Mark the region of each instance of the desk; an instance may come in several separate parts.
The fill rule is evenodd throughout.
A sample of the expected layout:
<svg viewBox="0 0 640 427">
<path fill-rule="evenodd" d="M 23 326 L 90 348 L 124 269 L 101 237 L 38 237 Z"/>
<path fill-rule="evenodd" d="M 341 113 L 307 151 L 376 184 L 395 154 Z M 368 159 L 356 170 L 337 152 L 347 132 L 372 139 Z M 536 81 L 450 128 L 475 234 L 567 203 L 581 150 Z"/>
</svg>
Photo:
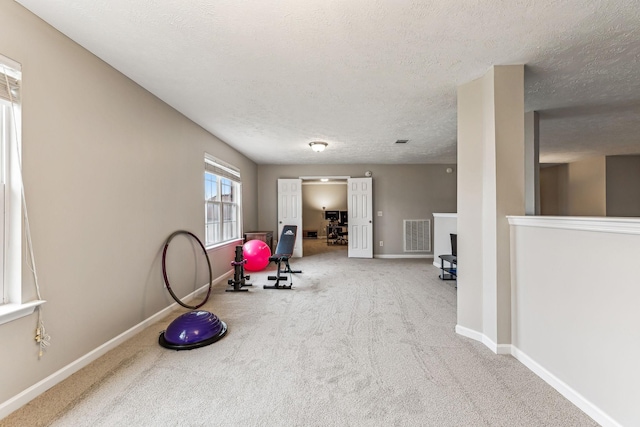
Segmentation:
<svg viewBox="0 0 640 427">
<path fill-rule="evenodd" d="M 244 232 L 244 241 L 246 242 L 250 240 L 260 240 L 268 244 L 272 254 L 274 253 L 273 242 L 273 231 L 252 231 L 250 232 Z"/>
<path fill-rule="evenodd" d="M 346 226 L 336 225 L 327 225 L 327 244 L 346 244 L 348 243 L 347 239 L 348 231 L 345 232 Z"/>
<path fill-rule="evenodd" d="M 441 260 L 441 273 L 439 277 L 442 280 L 457 280 L 457 256 L 451 255 L 438 255 Z M 445 266 L 445 262 L 448 263 L 448 267 Z"/>
</svg>

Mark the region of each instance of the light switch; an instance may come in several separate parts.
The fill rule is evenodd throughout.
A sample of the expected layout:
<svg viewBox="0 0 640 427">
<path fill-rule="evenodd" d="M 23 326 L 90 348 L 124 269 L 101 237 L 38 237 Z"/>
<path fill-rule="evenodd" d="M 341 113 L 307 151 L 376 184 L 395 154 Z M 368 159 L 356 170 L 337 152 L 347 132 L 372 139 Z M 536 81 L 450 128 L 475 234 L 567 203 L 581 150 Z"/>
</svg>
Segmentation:
<svg viewBox="0 0 640 427">
<path fill-rule="evenodd" d="M 382 217 L 383 215 L 382 211 L 378 211 L 377 214 L 378 217 Z"/>
</svg>

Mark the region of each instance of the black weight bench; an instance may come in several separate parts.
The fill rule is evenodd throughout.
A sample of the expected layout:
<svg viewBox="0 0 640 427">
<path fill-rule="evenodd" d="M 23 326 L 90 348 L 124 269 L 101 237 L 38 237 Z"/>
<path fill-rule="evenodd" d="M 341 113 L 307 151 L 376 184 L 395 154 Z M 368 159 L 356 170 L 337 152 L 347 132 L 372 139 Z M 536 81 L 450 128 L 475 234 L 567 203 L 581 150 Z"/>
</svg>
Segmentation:
<svg viewBox="0 0 640 427">
<path fill-rule="evenodd" d="M 277 276 L 268 276 L 268 280 L 275 280 L 275 284 L 271 285 L 264 285 L 263 289 L 292 289 L 292 282 L 290 277 L 289 279 L 289 284 L 280 284 L 281 281 L 287 281 L 287 277 L 286 274 L 302 273 L 302 271 L 296 271 L 292 270 L 289 263 L 289 259 L 293 254 L 297 233 L 297 226 L 291 225 L 285 225 L 283 229 L 274 254 L 269 258 L 269 262 L 273 261 L 277 263 Z M 283 270 L 282 268 L 283 263 L 285 268 Z"/>
</svg>

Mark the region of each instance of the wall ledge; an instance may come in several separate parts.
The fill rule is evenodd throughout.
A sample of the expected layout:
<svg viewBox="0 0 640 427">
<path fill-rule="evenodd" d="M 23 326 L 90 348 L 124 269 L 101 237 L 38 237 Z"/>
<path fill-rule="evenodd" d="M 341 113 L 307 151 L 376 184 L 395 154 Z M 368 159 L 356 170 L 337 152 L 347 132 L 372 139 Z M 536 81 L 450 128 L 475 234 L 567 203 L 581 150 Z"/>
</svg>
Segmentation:
<svg viewBox="0 0 640 427">
<path fill-rule="evenodd" d="M 640 218 L 606 217 L 567 217 L 545 216 L 507 216 L 510 226 L 520 226 L 585 231 L 624 234 L 631 234 L 636 235 L 640 234 Z"/>
<path fill-rule="evenodd" d="M 457 213 L 433 213 L 432 215 L 435 217 L 444 217 L 453 218 L 457 218 Z"/>
</svg>

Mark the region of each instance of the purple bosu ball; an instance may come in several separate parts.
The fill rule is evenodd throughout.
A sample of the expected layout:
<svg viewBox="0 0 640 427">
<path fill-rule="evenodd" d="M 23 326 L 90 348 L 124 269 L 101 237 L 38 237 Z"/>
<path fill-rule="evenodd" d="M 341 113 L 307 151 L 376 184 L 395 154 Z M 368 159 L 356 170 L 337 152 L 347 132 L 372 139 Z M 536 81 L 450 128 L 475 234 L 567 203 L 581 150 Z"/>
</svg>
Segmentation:
<svg viewBox="0 0 640 427">
<path fill-rule="evenodd" d="M 178 350 L 188 350 L 201 347 L 212 344 L 222 338 L 227 333 L 227 325 L 215 315 L 207 311 L 199 310 L 188 312 L 183 314 L 170 323 L 166 330 L 161 333 L 159 339 L 159 343 L 162 347 Z"/>
</svg>

